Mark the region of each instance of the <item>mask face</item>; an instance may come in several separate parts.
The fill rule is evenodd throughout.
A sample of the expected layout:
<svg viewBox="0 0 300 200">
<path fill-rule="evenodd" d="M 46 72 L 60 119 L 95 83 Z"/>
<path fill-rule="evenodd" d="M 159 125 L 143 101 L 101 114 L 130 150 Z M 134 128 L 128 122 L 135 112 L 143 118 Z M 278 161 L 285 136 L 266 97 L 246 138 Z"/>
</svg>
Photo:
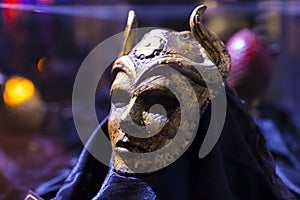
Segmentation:
<svg viewBox="0 0 300 200">
<path fill-rule="evenodd" d="M 148 77 L 140 83 L 135 80 L 131 80 L 125 72 L 119 72 L 117 75 L 112 87 L 111 103 L 110 126 L 111 138 L 115 147 L 119 147 L 135 153 L 143 153 L 155 151 L 167 145 L 169 141 L 173 139 L 180 121 L 180 110 L 179 103 L 174 94 L 169 90 L 163 86 L 161 86 L 161 83 L 168 84 L 168 78 L 163 76 L 156 75 Z M 172 126 L 175 130 L 170 130 Z"/>
<path fill-rule="evenodd" d="M 139 43 L 127 53 L 123 53 L 115 62 L 112 71 L 114 77 L 114 81 L 111 88 L 111 108 L 108 127 L 113 149 L 113 167 L 117 172 L 126 174 L 131 173 L 149 172 L 157 170 L 176 160 L 188 147 L 192 141 L 197 131 L 199 118 L 205 111 L 209 103 L 211 97 L 215 95 L 214 91 L 208 91 L 205 81 L 215 81 L 213 76 L 204 81 L 199 72 L 199 68 L 204 73 L 218 69 L 211 59 L 209 54 L 189 31 L 181 32 L 170 31 L 159 29 L 155 29 L 145 35 Z M 129 49 L 125 40 L 124 44 L 127 45 L 125 49 Z M 127 36 L 130 35 L 127 29 Z M 152 156 L 153 152 L 158 152 Z"/>
</svg>

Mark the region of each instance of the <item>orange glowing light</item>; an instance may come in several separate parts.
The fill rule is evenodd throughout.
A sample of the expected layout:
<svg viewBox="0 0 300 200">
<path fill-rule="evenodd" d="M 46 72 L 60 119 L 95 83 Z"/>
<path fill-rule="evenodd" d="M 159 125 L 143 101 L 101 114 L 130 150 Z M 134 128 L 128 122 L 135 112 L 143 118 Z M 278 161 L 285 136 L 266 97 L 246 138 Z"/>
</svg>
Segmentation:
<svg viewBox="0 0 300 200">
<path fill-rule="evenodd" d="M 43 58 L 40 58 L 37 64 L 37 68 L 39 72 L 40 72 L 44 71 L 45 67 L 46 57 L 41 57 Z"/>
<path fill-rule="evenodd" d="M 11 106 L 17 106 L 22 104 L 30 99 L 34 94 L 34 89 L 35 91 L 34 85 L 30 80 L 22 77 L 17 77 L 17 76 L 9 79 L 5 84 L 3 99 L 6 105 Z"/>
</svg>

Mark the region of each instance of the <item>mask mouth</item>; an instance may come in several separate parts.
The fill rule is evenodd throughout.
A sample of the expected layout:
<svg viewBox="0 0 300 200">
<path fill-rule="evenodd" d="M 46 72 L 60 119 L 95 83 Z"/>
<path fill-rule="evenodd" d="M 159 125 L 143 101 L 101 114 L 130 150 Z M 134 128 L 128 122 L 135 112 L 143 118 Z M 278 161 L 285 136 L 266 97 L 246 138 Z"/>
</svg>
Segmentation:
<svg viewBox="0 0 300 200">
<path fill-rule="evenodd" d="M 130 151 L 128 152 L 139 153 L 146 153 L 150 151 L 148 150 L 141 145 L 142 144 L 130 142 L 129 141 L 125 142 L 121 140 L 116 143 L 116 150 L 118 151 L 125 152 Z"/>
<path fill-rule="evenodd" d="M 173 139 L 171 135 L 168 135 L 168 130 L 167 132 L 164 128 L 161 130 L 153 136 L 152 136 L 148 138 L 141 138 L 133 136 L 120 130 L 123 134 L 121 138 L 116 140 L 115 147 L 116 151 L 121 152 L 143 153 L 148 153 L 156 151 L 160 149 L 169 144 L 169 142 Z"/>
<path fill-rule="evenodd" d="M 150 152 L 146 149 L 145 145 L 141 145 L 146 143 L 146 141 L 141 141 L 144 139 L 142 138 L 134 138 L 130 135 L 126 133 L 120 129 L 118 130 L 122 133 L 122 137 L 120 139 L 119 138 L 115 144 L 115 149 L 119 152 L 128 152 L 139 153 L 143 153 Z M 138 141 L 133 141 L 136 140 Z"/>
<path fill-rule="evenodd" d="M 138 138 L 130 135 L 122 131 L 124 134 L 124 136 L 116 142 L 115 147 L 116 145 L 116 150 L 122 152 L 129 152 L 127 151 L 134 153 L 144 153 L 151 152 L 149 142 L 147 138 Z M 159 132 L 158 134 L 160 134 Z"/>
</svg>

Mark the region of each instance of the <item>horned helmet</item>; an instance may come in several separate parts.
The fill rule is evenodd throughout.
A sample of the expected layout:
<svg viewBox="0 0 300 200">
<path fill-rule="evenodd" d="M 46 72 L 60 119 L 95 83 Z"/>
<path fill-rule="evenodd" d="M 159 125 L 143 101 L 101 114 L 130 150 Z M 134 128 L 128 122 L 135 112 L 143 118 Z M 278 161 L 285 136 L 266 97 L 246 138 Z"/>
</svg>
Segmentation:
<svg viewBox="0 0 300 200">
<path fill-rule="evenodd" d="M 202 22 L 202 16 L 207 6 L 202 5 L 195 8 L 190 17 L 190 31 L 179 32 L 162 29 L 155 29 L 144 35 L 140 42 L 135 45 L 136 37 L 137 19 L 133 11 L 129 12 L 121 50 L 119 57 L 113 64 L 112 73 L 114 79 L 111 89 L 111 109 L 108 123 L 108 127 L 113 149 L 112 166 L 118 173 L 139 173 L 156 171 L 173 162 L 187 149 L 197 132 L 198 126 L 196 118 L 200 118 L 208 106 L 211 99 L 218 95 L 218 87 L 224 87 L 223 82 L 230 71 L 230 58 L 227 50 L 222 41 L 206 29 Z M 213 89 L 208 89 L 207 84 L 213 85 Z"/>
</svg>

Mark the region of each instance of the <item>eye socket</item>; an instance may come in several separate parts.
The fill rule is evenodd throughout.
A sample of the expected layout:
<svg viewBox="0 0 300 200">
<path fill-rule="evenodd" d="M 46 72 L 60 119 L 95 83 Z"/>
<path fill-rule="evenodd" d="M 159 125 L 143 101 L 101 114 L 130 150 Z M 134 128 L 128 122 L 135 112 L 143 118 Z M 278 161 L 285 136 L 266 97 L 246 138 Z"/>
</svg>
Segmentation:
<svg viewBox="0 0 300 200">
<path fill-rule="evenodd" d="M 172 114 L 179 105 L 179 103 L 176 97 L 169 89 L 165 88 L 164 89 L 160 89 L 150 90 L 143 92 L 139 97 L 145 106 L 145 110 L 153 112 L 152 111 L 156 112 L 157 109 L 151 110 L 149 109 L 154 105 L 159 105 L 163 107 L 167 113 L 168 116 Z M 159 112 L 156 114 L 160 114 Z"/>
<path fill-rule="evenodd" d="M 179 103 L 175 95 L 167 88 L 157 88 L 155 89 L 151 89 L 144 91 L 138 95 L 134 105 L 133 106 L 130 112 L 131 118 L 136 124 L 141 126 L 145 125 L 144 122 L 143 115 L 145 112 L 164 116 L 168 118 L 174 113 L 179 105 Z"/>
<path fill-rule="evenodd" d="M 130 93 L 125 90 L 120 89 L 116 89 L 112 91 L 111 98 L 111 103 L 114 104 L 115 107 L 119 108 L 123 107 L 129 103 L 130 99 Z"/>
</svg>

